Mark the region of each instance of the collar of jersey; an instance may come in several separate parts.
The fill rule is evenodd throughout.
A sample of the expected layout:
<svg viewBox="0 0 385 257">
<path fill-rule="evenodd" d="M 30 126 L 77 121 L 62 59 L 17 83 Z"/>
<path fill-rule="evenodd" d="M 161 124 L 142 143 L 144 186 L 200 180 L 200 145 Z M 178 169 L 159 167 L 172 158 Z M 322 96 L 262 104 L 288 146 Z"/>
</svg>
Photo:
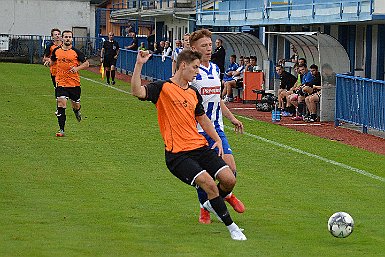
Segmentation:
<svg viewBox="0 0 385 257">
<path fill-rule="evenodd" d="M 213 75 L 212 70 L 213 72 L 213 67 L 211 62 L 209 62 L 210 67 L 209 68 L 208 70 L 202 65 L 199 66 L 199 70 L 200 69 L 206 73 L 208 75 Z"/>
</svg>

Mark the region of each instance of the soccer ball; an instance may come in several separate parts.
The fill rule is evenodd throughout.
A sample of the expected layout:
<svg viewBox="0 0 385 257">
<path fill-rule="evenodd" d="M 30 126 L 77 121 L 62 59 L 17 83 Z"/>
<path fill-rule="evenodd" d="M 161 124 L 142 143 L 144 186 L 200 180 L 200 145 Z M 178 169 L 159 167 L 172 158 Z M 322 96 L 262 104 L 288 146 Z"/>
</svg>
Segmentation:
<svg viewBox="0 0 385 257">
<path fill-rule="evenodd" d="M 344 238 L 349 236 L 353 231 L 354 225 L 354 221 L 352 217 L 347 213 L 345 212 L 336 212 L 329 218 L 328 223 L 328 229 L 331 234 L 335 237 L 340 238 Z"/>
</svg>

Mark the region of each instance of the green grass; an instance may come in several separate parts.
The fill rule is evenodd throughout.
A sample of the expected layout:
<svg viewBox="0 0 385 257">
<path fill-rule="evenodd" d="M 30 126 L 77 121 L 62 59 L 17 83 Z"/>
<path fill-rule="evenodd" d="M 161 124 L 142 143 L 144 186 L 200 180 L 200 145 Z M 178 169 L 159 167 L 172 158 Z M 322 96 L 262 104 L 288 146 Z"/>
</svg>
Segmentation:
<svg viewBox="0 0 385 257">
<path fill-rule="evenodd" d="M 0 119 L 0 256 L 250 256 L 383 256 L 385 249 L 385 182 L 358 173 L 326 161 L 331 160 L 385 178 L 385 157 L 336 142 L 293 131 L 280 126 L 241 118 L 249 134 L 237 135 L 228 127 L 227 134 L 235 154 L 239 176 L 235 192 L 245 203 L 247 211 L 240 215 L 231 210 L 232 217 L 245 231 L 248 240 L 244 242 L 233 241 L 223 224 L 214 219 L 211 225 L 198 224 L 198 204 L 195 190 L 174 178 L 165 166 L 163 145 L 157 124 L 155 107 L 151 103 L 140 101 L 128 94 L 82 79 L 82 112 L 85 120 L 77 122 L 69 107 L 67 111 L 66 137 L 56 139 L 57 121 L 54 115 L 55 103 L 48 69 L 40 65 L 29 65 L 0 63 L 1 76 Z M 346 211 L 352 215 L 356 223 L 355 231 L 347 239 L 336 239 L 328 233 L 326 225 L 329 216 L 336 211 Z M 322 160 L 258 139 L 252 134 L 326 159 Z M 100 82 L 99 75 L 84 71 L 81 75 Z M 119 82 L 117 88 L 129 91 L 129 85 Z"/>
</svg>

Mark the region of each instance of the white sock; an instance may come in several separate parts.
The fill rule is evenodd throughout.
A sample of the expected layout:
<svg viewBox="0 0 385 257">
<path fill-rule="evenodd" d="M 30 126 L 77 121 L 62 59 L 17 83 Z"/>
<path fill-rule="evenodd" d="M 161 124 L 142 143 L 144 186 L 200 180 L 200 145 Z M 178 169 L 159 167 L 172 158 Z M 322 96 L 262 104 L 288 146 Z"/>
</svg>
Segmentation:
<svg viewBox="0 0 385 257">
<path fill-rule="evenodd" d="M 234 222 L 228 226 L 227 227 L 227 228 L 230 232 L 235 230 L 239 230 L 239 228 Z"/>
</svg>

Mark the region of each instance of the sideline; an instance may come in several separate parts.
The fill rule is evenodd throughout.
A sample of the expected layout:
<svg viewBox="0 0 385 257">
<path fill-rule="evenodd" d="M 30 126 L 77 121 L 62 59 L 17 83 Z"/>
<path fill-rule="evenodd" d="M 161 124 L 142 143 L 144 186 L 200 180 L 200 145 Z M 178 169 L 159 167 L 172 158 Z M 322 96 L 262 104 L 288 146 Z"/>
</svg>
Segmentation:
<svg viewBox="0 0 385 257">
<path fill-rule="evenodd" d="M 86 80 L 89 81 L 93 82 L 97 84 L 99 84 L 106 87 L 111 88 L 120 92 L 125 93 L 131 95 L 132 95 L 131 92 L 123 90 L 107 84 L 103 83 L 99 81 L 94 80 L 83 76 L 80 76 L 81 78 Z"/>
<path fill-rule="evenodd" d="M 246 135 L 250 137 L 270 144 L 301 154 L 311 157 L 342 168 L 346 169 L 373 179 L 383 182 L 385 182 L 385 178 L 375 175 L 364 170 L 359 169 L 342 163 L 325 158 L 299 149 L 283 144 L 258 136 L 244 131 L 244 135 Z M 131 93 L 127 91 L 106 84 L 98 81 L 81 76 L 84 79 L 106 87 L 108 87 L 123 93 L 130 94 L 131 96 Z M 237 116 L 248 120 L 254 120 L 240 115 L 235 115 Z M 228 130 L 233 130 L 233 128 L 228 126 L 224 126 Z"/>
</svg>

